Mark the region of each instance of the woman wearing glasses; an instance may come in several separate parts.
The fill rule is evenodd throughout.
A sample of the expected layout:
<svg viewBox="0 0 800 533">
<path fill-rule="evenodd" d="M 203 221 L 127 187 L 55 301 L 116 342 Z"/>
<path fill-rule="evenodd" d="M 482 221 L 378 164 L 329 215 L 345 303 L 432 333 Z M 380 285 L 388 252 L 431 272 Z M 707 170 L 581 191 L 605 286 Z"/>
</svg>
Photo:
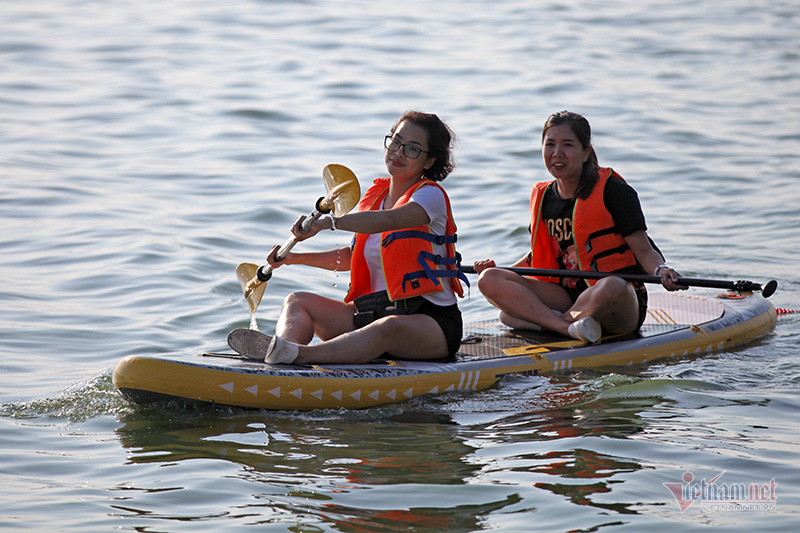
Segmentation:
<svg viewBox="0 0 800 533">
<path fill-rule="evenodd" d="M 460 280 L 466 281 L 455 249 L 456 229 L 447 195 L 439 183 L 455 168 L 451 152 L 452 132 L 436 115 L 410 111 L 401 116 L 384 141 L 385 162 L 389 177 L 376 179 L 360 200 L 358 211 L 338 217 L 323 217 L 314 222 L 307 232 L 302 231 L 303 216 L 295 223 L 292 232 L 298 240 L 305 240 L 323 230 L 341 230 L 355 233 L 353 245 L 315 253 L 290 252 L 282 261 L 276 261 L 277 245 L 266 259 L 273 268 L 285 265 L 300 264 L 331 270 L 351 270 L 350 289 L 343 302 L 307 292 L 292 293 L 286 298 L 273 337 L 253 332 L 247 339 L 247 346 L 231 346 L 242 354 L 274 364 L 345 363 L 368 362 L 384 354 L 403 359 L 436 359 L 452 357 L 460 346 L 462 322 L 455 295 L 463 296 Z M 309 345 L 315 335 L 323 342 Z"/>
</svg>

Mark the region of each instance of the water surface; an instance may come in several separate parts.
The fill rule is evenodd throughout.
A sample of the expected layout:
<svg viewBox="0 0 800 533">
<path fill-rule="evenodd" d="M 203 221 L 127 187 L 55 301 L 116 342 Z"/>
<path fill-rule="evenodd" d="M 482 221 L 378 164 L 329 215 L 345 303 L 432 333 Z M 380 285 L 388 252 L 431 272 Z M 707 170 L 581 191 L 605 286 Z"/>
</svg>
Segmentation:
<svg viewBox="0 0 800 533">
<path fill-rule="evenodd" d="M 551 112 L 569 108 L 590 118 L 601 163 L 619 171 L 640 193 L 651 236 L 684 276 L 779 281 L 775 307 L 800 309 L 797 277 L 800 121 L 800 18 L 793 2 L 488 2 L 348 2 L 240 0 L 233 2 L 42 1 L 4 5 L 0 41 L 0 327 L 3 378 L 0 388 L 0 528 L 36 531 L 215 531 L 247 526 L 270 531 L 585 531 L 792 530 L 798 519 L 799 315 L 782 315 L 773 336 L 722 354 L 615 372 L 506 380 L 489 391 L 434 397 L 365 411 L 269 412 L 177 405 L 138 407 L 121 400 L 110 383 L 114 364 L 126 355 L 220 350 L 230 329 L 249 326 L 248 310 L 233 270 L 240 261 L 260 262 L 273 243 L 283 243 L 296 216 L 309 212 L 322 192 L 321 170 L 328 163 L 345 164 L 356 172 L 363 188 L 383 173 L 381 140 L 405 109 L 416 108 L 440 114 L 456 131 L 458 170 L 445 182 L 459 226 L 459 249 L 467 261 L 489 257 L 506 264 L 525 254 L 528 198 L 531 184 L 546 178 L 538 146 L 541 125 Z M 766 511 L 681 510 L 664 483 L 679 483 L 684 472 L 709 479 L 722 472 L 729 483 L 777 483 L 777 509 Z M 283 297 L 300 289 L 342 298 L 348 276 L 300 267 L 276 271 L 256 316 L 261 330 L 271 331 Z M 493 310 L 474 289 L 461 306 L 467 320 L 477 320 Z M 336 231 L 302 244 L 308 250 L 347 244 L 348 235 Z"/>
</svg>

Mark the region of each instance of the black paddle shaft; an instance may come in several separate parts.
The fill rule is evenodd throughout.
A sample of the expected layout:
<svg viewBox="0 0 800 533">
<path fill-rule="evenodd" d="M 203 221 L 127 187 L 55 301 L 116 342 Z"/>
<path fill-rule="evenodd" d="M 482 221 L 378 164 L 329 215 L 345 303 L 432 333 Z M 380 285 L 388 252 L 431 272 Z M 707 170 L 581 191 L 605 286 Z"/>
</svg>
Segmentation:
<svg viewBox="0 0 800 533">
<path fill-rule="evenodd" d="M 639 274 L 626 274 L 584 271 L 578 271 L 554 269 L 542 269 L 515 267 L 498 267 L 521 275 L 547 277 L 564 277 L 586 279 L 599 279 L 611 276 L 616 276 L 630 281 L 661 284 L 661 276 Z M 745 280 L 733 281 L 680 277 L 676 280 L 679 285 L 726 289 L 738 292 L 746 292 L 761 291 L 763 297 L 768 298 L 777 290 L 777 283 L 774 279 L 766 283 L 763 287 L 757 283 Z M 477 272 L 470 266 L 462 266 L 462 272 L 473 274 Z"/>
</svg>

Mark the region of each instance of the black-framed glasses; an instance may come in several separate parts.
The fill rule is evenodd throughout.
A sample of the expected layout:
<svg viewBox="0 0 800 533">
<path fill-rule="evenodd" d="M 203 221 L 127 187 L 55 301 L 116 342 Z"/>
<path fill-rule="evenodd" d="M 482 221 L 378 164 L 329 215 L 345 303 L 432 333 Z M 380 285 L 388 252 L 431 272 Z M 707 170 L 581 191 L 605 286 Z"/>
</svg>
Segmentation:
<svg viewBox="0 0 800 533">
<path fill-rule="evenodd" d="M 389 134 L 385 136 L 384 144 L 385 148 L 391 151 L 397 151 L 401 149 L 404 156 L 410 159 L 417 159 L 421 153 L 429 153 L 429 152 L 412 145 L 401 142 Z"/>
</svg>

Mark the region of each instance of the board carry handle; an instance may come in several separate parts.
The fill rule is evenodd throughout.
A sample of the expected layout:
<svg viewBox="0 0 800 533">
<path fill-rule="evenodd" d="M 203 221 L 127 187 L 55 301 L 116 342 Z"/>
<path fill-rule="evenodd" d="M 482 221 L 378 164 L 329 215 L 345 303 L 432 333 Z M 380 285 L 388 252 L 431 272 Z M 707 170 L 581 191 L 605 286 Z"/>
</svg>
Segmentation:
<svg viewBox="0 0 800 533">
<path fill-rule="evenodd" d="M 585 271 L 580 271 L 553 269 L 544 269 L 517 267 L 494 267 L 514 272 L 520 275 L 546 277 L 562 277 L 586 279 L 600 279 L 611 276 L 616 276 L 629 281 L 648 283 L 661 284 L 661 276 L 641 274 L 627 274 Z M 768 298 L 777 290 L 777 281 L 771 280 L 763 285 L 747 280 L 732 281 L 697 278 L 678 277 L 676 284 L 689 286 L 726 289 L 737 292 L 751 292 L 760 291 L 764 298 Z M 475 268 L 471 266 L 462 266 L 463 273 L 476 274 Z"/>
</svg>

